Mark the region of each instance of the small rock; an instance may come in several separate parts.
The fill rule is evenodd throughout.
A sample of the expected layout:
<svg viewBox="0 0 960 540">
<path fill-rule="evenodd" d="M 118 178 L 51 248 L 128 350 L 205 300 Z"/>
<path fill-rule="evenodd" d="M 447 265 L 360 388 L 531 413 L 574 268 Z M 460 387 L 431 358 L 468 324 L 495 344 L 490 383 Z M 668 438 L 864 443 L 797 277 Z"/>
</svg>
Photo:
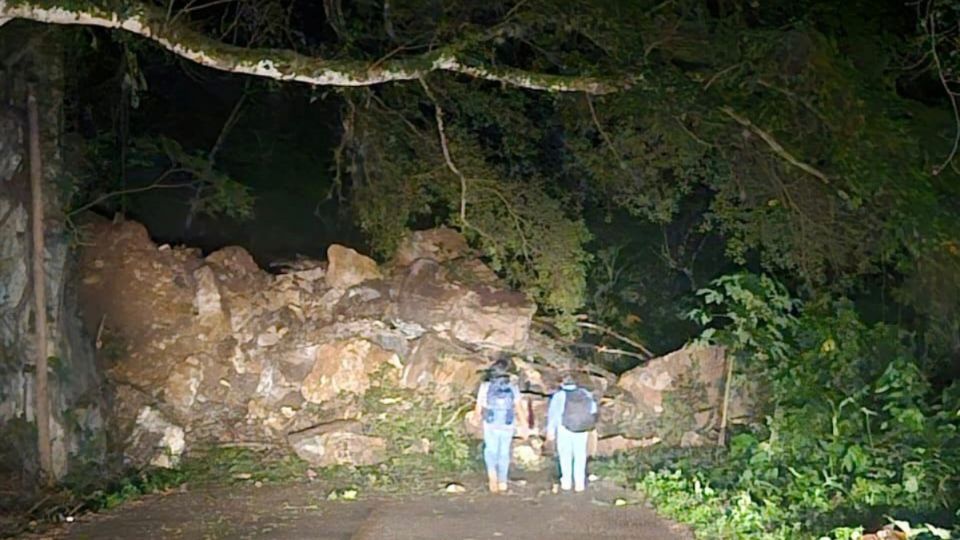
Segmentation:
<svg viewBox="0 0 960 540">
<path fill-rule="evenodd" d="M 466 488 L 462 484 L 456 483 L 448 483 L 445 489 L 446 493 L 462 493 L 466 492 Z"/>
<path fill-rule="evenodd" d="M 263 483 L 259 480 L 255 482 L 254 485 L 257 488 L 261 488 L 263 485 Z"/>
</svg>

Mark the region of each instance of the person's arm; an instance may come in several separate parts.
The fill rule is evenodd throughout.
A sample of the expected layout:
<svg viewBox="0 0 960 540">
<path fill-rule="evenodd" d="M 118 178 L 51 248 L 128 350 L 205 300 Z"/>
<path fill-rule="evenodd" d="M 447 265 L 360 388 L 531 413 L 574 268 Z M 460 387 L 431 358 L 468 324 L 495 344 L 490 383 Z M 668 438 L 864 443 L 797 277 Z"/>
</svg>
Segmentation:
<svg viewBox="0 0 960 540">
<path fill-rule="evenodd" d="M 530 429 L 527 423 L 527 418 L 526 411 L 523 405 L 523 396 L 520 392 L 518 386 L 515 384 L 511 387 L 515 397 L 514 402 L 514 416 L 515 424 L 517 427 L 516 431 L 518 436 L 525 439 L 529 436 Z"/>
<path fill-rule="evenodd" d="M 548 408 L 546 440 L 552 441 L 555 439 L 558 427 L 562 418 L 564 400 L 562 391 L 558 391 L 551 397 Z"/>
</svg>

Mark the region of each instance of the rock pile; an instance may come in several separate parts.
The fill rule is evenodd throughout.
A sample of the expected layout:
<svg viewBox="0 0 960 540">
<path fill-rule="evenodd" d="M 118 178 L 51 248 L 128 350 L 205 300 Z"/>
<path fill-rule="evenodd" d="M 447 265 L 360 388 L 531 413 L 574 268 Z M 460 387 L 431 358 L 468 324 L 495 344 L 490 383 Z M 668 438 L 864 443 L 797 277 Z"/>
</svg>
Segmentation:
<svg viewBox="0 0 960 540">
<path fill-rule="evenodd" d="M 227 247 L 205 257 L 196 249 L 154 245 L 141 224 L 94 222 L 81 257 L 81 303 L 89 333 L 97 336 L 99 356 L 113 390 L 112 418 L 128 460 L 138 465 L 174 466 L 184 452 L 201 445 L 259 443 L 286 446 L 314 465 L 377 463 L 387 458 L 386 442 L 370 435 L 364 423 L 362 397 L 373 385 L 391 384 L 424 392 L 437 402 L 470 401 L 492 353 L 505 350 L 517 356 L 516 367 L 534 430 L 542 428 L 548 394 L 555 388 L 564 357 L 556 343 L 530 330 L 536 306 L 524 295 L 503 285 L 454 230 L 438 229 L 414 233 L 384 267 L 348 247 L 330 245 L 325 263 L 299 264 L 297 270 L 275 276 L 261 270 L 243 248 Z M 597 452 L 605 453 L 654 444 L 704 444 L 716 426 L 724 359 L 721 350 L 680 350 L 619 376 L 593 369 L 585 381 L 603 398 Z M 467 416 L 466 423 L 476 432 L 476 419 Z"/>
</svg>

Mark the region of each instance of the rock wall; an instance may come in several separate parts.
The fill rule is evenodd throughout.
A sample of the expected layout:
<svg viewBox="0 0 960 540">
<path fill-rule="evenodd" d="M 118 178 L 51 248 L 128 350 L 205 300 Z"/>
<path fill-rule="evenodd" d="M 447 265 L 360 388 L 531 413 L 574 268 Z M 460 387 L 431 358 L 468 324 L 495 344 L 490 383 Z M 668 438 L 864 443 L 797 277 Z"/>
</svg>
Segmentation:
<svg viewBox="0 0 960 540">
<path fill-rule="evenodd" d="M 71 278 L 73 267 L 68 235 L 61 206 L 65 183 L 61 145 L 61 119 L 63 72 L 62 50 L 54 34 L 45 33 L 42 26 L 15 21 L 0 28 L 0 57 L 7 62 L 0 65 L 0 440 L 0 478 L 3 471 L 20 473 L 22 480 L 32 479 L 37 470 L 34 407 L 35 356 L 33 286 L 31 271 L 30 203 L 31 199 L 27 156 L 26 81 L 35 82 L 40 113 L 44 175 L 47 306 L 50 365 L 49 391 L 52 419 L 51 431 L 54 472 L 58 478 L 66 474 L 71 454 L 97 459 L 103 456 L 100 384 L 89 339 L 82 335 Z"/>
<path fill-rule="evenodd" d="M 326 262 L 301 261 L 283 275 L 262 272 L 244 250 L 231 246 L 203 257 L 197 249 L 155 245 L 141 224 L 94 219 L 87 224 L 80 288 L 88 334 L 97 336 L 96 345 L 113 392 L 114 433 L 130 463 L 168 467 L 193 448 L 213 444 L 262 444 L 286 447 L 314 464 L 369 463 L 384 459 L 383 442 L 370 435 L 364 419 L 363 396 L 373 386 L 385 384 L 417 390 L 440 402 L 470 402 L 490 358 L 504 350 L 514 355 L 517 375 L 532 425 L 522 426 L 536 434 L 543 426 L 547 396 L 558 386 L 560 370 L 571 364 L 557 343 L 530 331 L 535 305 L 522 294 L 507 288 L 469 249 L 458 233 L 444 229 L 414 233 L 385 267 L 344 246 L 329 246 Z M 582 372 L 583 381 L 602 396 L 603 412 L 598 451 L 607 453 L 648 444 L 704 444 L 715 426 L 722 351 L 680 351 L 619 377 L 596 369 Z M 469 432 L 477 434 L 477 418 L 464 419 Z M 536 441 L 517 447 L 529 454 Z"/>
</svg>

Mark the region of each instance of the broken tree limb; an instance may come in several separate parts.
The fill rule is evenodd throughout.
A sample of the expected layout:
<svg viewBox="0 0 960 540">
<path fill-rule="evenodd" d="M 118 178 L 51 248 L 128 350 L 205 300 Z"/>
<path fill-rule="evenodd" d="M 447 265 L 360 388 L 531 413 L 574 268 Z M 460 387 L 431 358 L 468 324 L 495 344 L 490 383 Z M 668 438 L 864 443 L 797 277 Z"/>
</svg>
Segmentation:
<svg viewBox="0 0 960 540">
<path fill-rule="evenodd" d="M 190 29 L 186 24 L 171 22 L 163 10 L 140 2 L 134 2 L 119 9 L 103 8 L 91 0 L 79 0 L 63 7 L 24 0 L 0 0 L 0 20 L 19 18 L 50 24 L 94 26 L 127 31 L 153 41 L 174 54 L 204 66 L 223 71 L 286 81 L 295 81 L 321 86 L 368 86 L 393 81 L 417 80 L 434 71 L 445 71 L 532 90 L 555 92 L 581 92 L 598 95 L 616 92 L 631 87 L 639 77 L 626 77 L 620 80 L 591 77 L 544 74 L 513 68 L 469 65 L 456 56 L 454 45 L 411 58 L 386 60 L 375 66 L 357 60 L 333 60 L 303 55 L 289 50 L 248 49 L 223 43 Z"/>
<path fill-rule="evenodd" d="M 48 386 L 46 284 L 44 264 L 45 255 L 42 174 L 38 106 L 34 87 L 29 84 L 27 92 L 27 106 L 29 137 L 29 170 L 32 205 L 31 217 L 32 231 L 32 272 L 34 296 L 36 349 L 35 368 L 35 398 L 36 420 L 38 436 L 38 454 L 44 482 L 51 486 L 55 479 L 53 468 L 50 429 L 50 416 Z"/>
<path fill-rule="evenodd" d="M 650 357 L 642 354 L 621 349 L 609 348 L 605 346 L 592 344 L 590 343 L 576 342 L 569 345 L 581 349 L 589 349 L 599 353 L 609 354 L 619 356 L 625 356 L 635 358 L 642 361 L 646 361 L 650 359 Z"/>
<path fill-rule="evenodd" d="M 739 124 L 748 129 L 761 138 L 770 147 L 773 152 L 792 165 L 817 178 L 825 184 L 830 184 L 827 175 L 810 165 L 799 160 L 788 151 L 770 134 L 757 126 L 748 119 L 738 114 L 731 107 L 724 106 L 719 109 Z"/>
<path fill-rule="evenodd" d="M 609 328 L 593 323 L 585 321 L 579 321 L 575 324 L 579 327 L 595 330 L 607 335 L 614 337 L 628 344 L 646 354 L 648 358 L 653 358 L 655 355 L 642 344 L 623 335 Z"/>
</svg>

